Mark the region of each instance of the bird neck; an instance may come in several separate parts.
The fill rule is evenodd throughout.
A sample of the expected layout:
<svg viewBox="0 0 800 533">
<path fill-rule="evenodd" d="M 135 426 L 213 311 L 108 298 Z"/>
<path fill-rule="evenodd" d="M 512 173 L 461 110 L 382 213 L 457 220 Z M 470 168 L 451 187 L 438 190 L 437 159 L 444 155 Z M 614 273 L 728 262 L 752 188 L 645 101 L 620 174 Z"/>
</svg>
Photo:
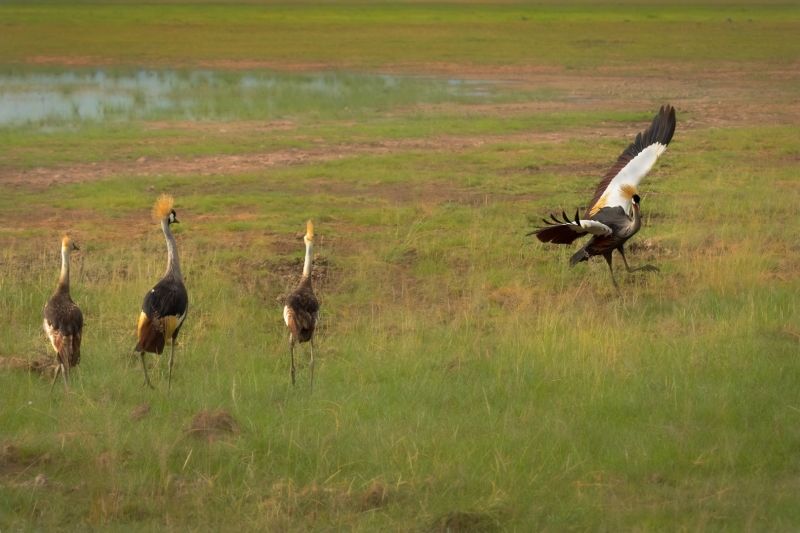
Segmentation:
<svg viewBox="0 0 800 533">
<path fill-rule="evenodd" d="M 62 265 L 57 290 L 65 292 L 69 292 L 69 284 L 70 262 L 70 252 L 68 248 L 62 247 L 61 253 L 62 257 Z"/>
<path fill-rule="evenodd" d="M 303 278 L 309 277 L 310 279 L 311 274 L 313 258 L 313 242 L 306 242 L 306 251 L 303 272 Z"/>
<path fill-rule="evenodd" d="M 163 232 L 164 233 L 167 245 L 168 257 L 168 263 L 165 275 L 173 274 L 180 278 L 182 277 L 178 258 L 177 249 L 174 237 L 171 231 L 168 219 L 163 219 L 161 223 Z"/>
<path fill-rule="evenodd" d="M 639 210 L 633 207 L 632 233 L 633 234 L 637 233 L 641 227 L 641 219 L 640 215 Z"/>
</svg>

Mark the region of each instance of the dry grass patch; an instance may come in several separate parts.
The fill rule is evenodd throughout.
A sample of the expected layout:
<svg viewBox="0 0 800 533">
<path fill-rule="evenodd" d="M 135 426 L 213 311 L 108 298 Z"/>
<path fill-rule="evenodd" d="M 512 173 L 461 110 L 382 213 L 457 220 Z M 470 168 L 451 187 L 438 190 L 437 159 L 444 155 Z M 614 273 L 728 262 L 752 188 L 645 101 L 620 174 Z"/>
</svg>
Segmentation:
<svg viewBox="0 0 800 533">
<path fill-rule="evenodd" d="M 211 441 L 226 434 L 231 435 L 235 435 L 239 433 L 240 429 L 238 424 L 226 409 L 218 409 L 217 411 L 211 412 L 205 409 L 195 416 L 190 427 L 183 432 L 188 436 L 191 436 Z"/>
<path fill-rule="evenodd" d="M 471 512 L 453 511 L 435 520 L 430 529 L 431 533 L 489 533 L 500 531 L 501 527 L 497 519 L 486 512 Z"/>
<path fill-rule="evenodd" d="M 129 417 L 131 421 L 137 421 L 145 418 L 149 416 L 151 408 L 150 404 L 146 403 L 138 407 L 131 411 Z"/>
<path fill-rule="evenodd" d="M 360 498 L 359 511 L 364 512 L 382 508 L 388 504 L 390 495 L 388 486 L 378 482 L 375 482 L 368 490 L 361 494 Z"/>
<path fill-rule="evenodd" d="M 47 355 L 41 355 L 38 359 L 32 360 L 14 357 L 0 357 L 0 370 L 13 371 L 25 371 L 38 373 L 48 377 L 52 377 L 55 367 L 53 358 Z"/>
</svg>

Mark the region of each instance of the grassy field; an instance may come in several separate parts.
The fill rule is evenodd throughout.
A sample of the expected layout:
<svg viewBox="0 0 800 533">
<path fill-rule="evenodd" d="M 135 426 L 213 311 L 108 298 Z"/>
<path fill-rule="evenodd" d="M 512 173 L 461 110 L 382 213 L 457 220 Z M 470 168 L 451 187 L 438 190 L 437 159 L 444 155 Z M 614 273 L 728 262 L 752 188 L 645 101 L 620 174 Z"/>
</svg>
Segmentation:
<svg viewBox="0 0 800 533">
<path fill-rule="evenodd" d="M 621 5 L 411 4 L 5 4 L 1 5 L 0 79 L 113 70 L 121 75 L 162 66 L 189 78 L 196 68 L 216 68 L 213 82 L 173 93 L 176 100 L 196 99 L 191 117 L 181 108 L 149 112 L 110 110 L 103 120 L 43 119 L 0 126 L 0 358 L 0 531 L 734 531 L 795 531 L 800 527 L 799 260 L 800 75 L 797 66 L 800 11 L 792 4 Z M 669 149 L 642 185 L 644 228 L 629 244 L 631 264 L 655 263 L 661 273 L 617 274 L 623 296 L 618 298 L 601 259 L 568 269 L 572 248 L 543 245 L 525 235 L 545 215 L 586 205 L 600 177 L 664 102 L 678 109 L 678 128 Z M 148 211 L 160 192 L 174 194 L 180 224 L 174 227 L 191 306 L 180 336 L 171 393 L 166 390 L 167 357 L 147 356 L 155 391 L 144 388 L 140 363 L 132 353 L 139 305 L 166 266 L 164 238 Z M 58 239 L 67 230 L 82 249 L 73 256 L 72 295 L 85 314 L 83 359 L 72 377 L 69 402 L 59 384 L 50 395 L 47 376 L 11 368 L 11 357 L 35 362 L 50 352 L 41 327 L 42 307 L 58 281 Z M 299 349 L 298 386 L 292 388 L 282 300 L 300 278 L 305 220 L 316 223 L 316 290 L 322 304 L 313 395 L 308 392 L 307 347 Z M 192 429 L 199 413 L 228 411 L 234 423 L 206 434 Z M 242 86 L 242 75 L 275 79 L 267 89 Z M 471 80 L 465 90 L 451 80 Z"/>
</svg>

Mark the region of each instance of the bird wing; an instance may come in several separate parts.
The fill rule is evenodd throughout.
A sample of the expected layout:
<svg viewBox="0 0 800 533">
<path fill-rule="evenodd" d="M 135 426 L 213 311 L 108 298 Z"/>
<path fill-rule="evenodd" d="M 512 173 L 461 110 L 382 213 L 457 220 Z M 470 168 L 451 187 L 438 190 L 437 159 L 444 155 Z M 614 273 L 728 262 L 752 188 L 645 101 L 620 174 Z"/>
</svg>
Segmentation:
<svg viewBox="0 0 800 533">
<path fill-rule="evenodd" d="M 584 215 L 585 218 L 590 218 L 604 207 L 622 206 L 626 213 L 630 211 L 632 194 L 637 194 L 637 188 L 642 179 L 651 169 L 660 155 L 664 153 L 673 136 L 676 125 L 675 109 L 668 105 L 663 105 L 646 131 L 638 133 L 636 138 L 620 156 L 617 161 L 602 179 Z"/>
<path fill-rule="evenodd" d="M 45 307 L 45 315 L 43 323 L 45 331 L 61 362 L 71 367 L 80 364 L 80 349 L 82 333 L 83 317 L 79 308 L 68 298 L 63 298 L 51 299 Z"/>
<path fill-rule="evenodd" d="M 319 303 L 312 291 L 301 287 L 286 297 L 284 311 L 284 319 L 291 333 L 301 342 L 307 341 L 311 336 L 317 324 L 319 313 Z"/>
<path fill-rule="evenodd" d="M 535 235 L 542 242 L 547 242 L 557 244 L 569 244 L 578 238 L 588 233 L 594 235 L 609 235 L 613 232 L 610 227 L 600 221 L 587 219 L 580 219 L 578 212 L 576 210 L 575 219 L 571 221 L 567 215 L 562 212 L 563 221 L 551 215 L 552 222 L 545 219 L 543 219 L 547 226 L 539 228 L 527 235 Z"/>
<path fill-rule="evenodd" d="M 164 337 L 168 338 L 177 332 L 185 319 L 188 309 L 188 295 L 181 280 L 167 277 L 161 280 L 144 298 L 138 326 L 140 341 L 144 335 L 143 328 L 156 322 L 155 327 L 159 328 Z"/>
<path fill-rule="evenodd" d="M 71 335 L 81 332 L 83 324 L 83 317 L 81 311 L 68 295 L 55 293 L 48 301 L 44 309 L 44 317 L 46 324 L 45 328 L 48 329 L 47 323 L 50 328 L 60 331 L 62 335 Z"/>
</svg>

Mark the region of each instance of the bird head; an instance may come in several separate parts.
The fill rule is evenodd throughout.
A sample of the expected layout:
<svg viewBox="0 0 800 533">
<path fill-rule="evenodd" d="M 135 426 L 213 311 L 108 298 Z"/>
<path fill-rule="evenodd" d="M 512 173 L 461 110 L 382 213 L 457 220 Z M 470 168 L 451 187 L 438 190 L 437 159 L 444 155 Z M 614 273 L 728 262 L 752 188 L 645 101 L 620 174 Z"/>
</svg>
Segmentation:
<svg viewBox="0 0 800 533">
<path fill-rule="evenodd" d="M 69 252 L 74 251 L 79 249 L 75 242 L 72 239 L 65 235 L 62 239 L 62 249 Z"/>
<path fill-rule="evenodd" d="M 641 200 L 638 194 L 634 194 L 632 197 L 632 204 L 634 209 L 638 211 L 640 207 L 640 202 Z"/>
<path fill-rule="evenodd" d="M 157 198 L 153 208 L 153 217 L 159 221 L 167 219 L 169 224 L 180 222 L 176 219 L 176 213 L 173 208 L 174 202 L 174 198 L 170 195 L 163 194 Z"/>
<path fill-rule="evenodd" d="M 308 219 L 307 224 L 307 231 L 304 237 L 304 241 L 306 244 L 310 244 L 313 242 L 313 238 L 314 234 L 312 221 Z"/>
</svg>

